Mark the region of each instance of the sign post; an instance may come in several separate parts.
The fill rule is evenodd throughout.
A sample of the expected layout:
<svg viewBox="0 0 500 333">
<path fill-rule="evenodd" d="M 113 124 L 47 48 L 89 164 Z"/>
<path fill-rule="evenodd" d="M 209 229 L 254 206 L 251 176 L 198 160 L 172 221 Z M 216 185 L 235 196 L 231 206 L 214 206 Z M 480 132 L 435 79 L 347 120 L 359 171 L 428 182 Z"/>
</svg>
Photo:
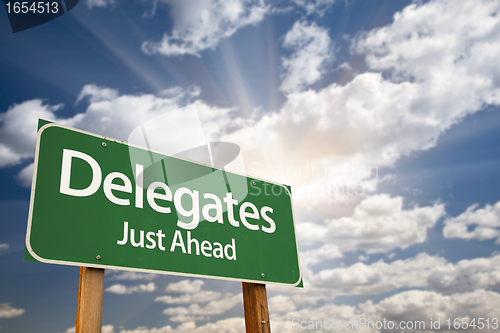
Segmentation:
<svg viewBox="0 0 500 333">
<path fill-rule="evenodd" d="M 78 297 L 75 329 L 75 333 L 100 333 L 102 326 L 103 289 L 104 283 L 104 269 L 84 267 L 80 267 L 80 271 Z"/>
<path fill-rule="evenodd" d="M 245 308 L 259 318 L 262 327 L 269 327 L 265 284 L 272 284 L 302 287 L 294 223 L 290 188 L 284 185 L 242 175 L 204 164 L 194 162 L 53 123 L 40 122 L 38 134 L 26 242 L 25 259 L 48 263 L 81 266 L 77 331 L 80 324 L 84 333 L 87 321 L 82 319 L 88 308 L 102 308 L 102 280 L 105 268 L 139 272 L 221 279 L 244 282 Z M 88 290 L 93 295 L 101 295 L 100 304 L 89 302 L 86 297 Z M 94 313 L 95 322 L 102 321 Z"/>
<path fill-rule="evenodd" d="M 266 289 L 266 286 L 263 284 L 248 283 L 242 282 L 243 292 L 244 309 L 246 333 L 271 333 Z"/>
</svg>

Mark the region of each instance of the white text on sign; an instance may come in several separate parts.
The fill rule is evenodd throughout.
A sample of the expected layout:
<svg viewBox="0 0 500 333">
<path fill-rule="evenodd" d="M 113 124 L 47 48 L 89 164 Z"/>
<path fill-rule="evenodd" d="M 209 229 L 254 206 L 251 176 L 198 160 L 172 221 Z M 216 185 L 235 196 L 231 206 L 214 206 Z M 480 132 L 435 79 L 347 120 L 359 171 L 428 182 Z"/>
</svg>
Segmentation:
<svg viewBox="0 0 500 333">
<path fill-rule="evenodd" d="M 104 194 L 109 201 L 117 205 L 130 206 L 130 199 L 118 198 L 113 191 L 125 193 L 134 194 L 135 207 L 141 209 L 143 208 L 144 190 L 139 184 L 143 184 L 143 165 L 135 164 L 137 178 L 135 182 L 135 194 L 130 178 L 119 172 L 111 172 L 102 180 L 103 176 L 99 163 L 89 155 L 75 150 L 63 149 L 60 189 L 60 193 L 77 197 L 84 197 L 92 195 L 98 191 L 102 185 Z M 146 198 L 150 207 L 157 212 L 165 214 L 171 213 L 171 208 L 162 206 L 157 203 L 163 201 L 173 202 L 177 213 L 187 218 L 191 218 L 190 222 L 177 221 L 177 226 L 183 229 L 192 230 L 200 224 L 200 195 L 199 191 L 189 189 L 185 187 L 180 187 L 173 194 L 167 183 L 155 181 L 148 185 L 146 192 Z M 223 198 L 211 193 L 203 193 L 203 199 L 212 201 L 212 203 L 207 203 L 202 207 L 201 214 L 206 221 L 224 224 L 222 200 L 226 205 L 228 223 L 234 227 L 240 227 L 240 221 L 235 220 L 234 207 L 238 205 L 238 201 L 234 199 L 232 193 L 227 193 Z M 239 208 L 239 214 L 242 225 L 250 230 L 261 230 L 267 233 L 275 233 L 276 225 L 270 214 L 274 213 L 272 207 L 264 206 L 259 209 L 251 202 L 242 202 Z M 89 185 L 83 189 L 75 189 L 70 187 L 71 173 L 71 166 L 73 158 L 83 159 L 92 169 L 92 179 Z M 187 209 L 182 203 L 184 195 L 189 198 L 191 208 Z M 117 178 L 122 180 L 123 185 L 112 182 Z M 162 189 L 163 193 L 156 192 L 157 189 Z M 263 223 L 258 223 L 262 217 Z"/>
</svg>

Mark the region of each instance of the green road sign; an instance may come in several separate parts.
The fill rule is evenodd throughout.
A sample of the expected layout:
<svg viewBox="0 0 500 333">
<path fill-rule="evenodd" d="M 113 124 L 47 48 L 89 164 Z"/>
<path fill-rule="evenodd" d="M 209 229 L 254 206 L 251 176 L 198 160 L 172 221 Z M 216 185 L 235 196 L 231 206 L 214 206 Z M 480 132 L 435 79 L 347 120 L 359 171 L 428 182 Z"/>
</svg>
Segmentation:
<svg viewBox="0 0 500 333">
<path fill-rule="evenodd" d="M 271 283 L 297 286 L 301 281 L 290 191 L 286 186 L 241 175 L 141 148 L 126 143 L 52 123 L 41 126 L 38 133 L 26 244 L 27 251 L 37 261 L 48 263 L 227 279 L 259 283 Z"/>
</svg>

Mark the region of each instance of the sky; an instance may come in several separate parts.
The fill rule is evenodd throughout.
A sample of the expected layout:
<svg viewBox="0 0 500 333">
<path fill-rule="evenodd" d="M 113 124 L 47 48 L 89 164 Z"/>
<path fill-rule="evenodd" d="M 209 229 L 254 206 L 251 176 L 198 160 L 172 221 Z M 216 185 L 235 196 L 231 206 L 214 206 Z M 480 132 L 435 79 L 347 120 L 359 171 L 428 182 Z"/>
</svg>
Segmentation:
<svg viewBox="0 0 500 333">
<path fill-rule="evenodd" d="M 447 319 L 466 318 L 467 331 L 477 331 L 478 318 L 489 319 L 491 333 L 500 318 L 500 172 L 500 65 L 500 0 L 442 0 L 420 1 L 388 0 L 201 1 L 147 0 L 82 0 L 70 12 L 48 23 L 13 34 L 5 11 L 0 9 L 0 332 L 74 332 L 78 289 L 78 267 L 23 261 L 38 118 L 124 141 L 139 126 L 165 112 L 194 105 L 200 114 L 206 142 L 223 141 L 239 145 L 247 174 L 292 186 L 296 233 L 304 288 L 267 285 L 271 325 L 274 332 L 308 331 L 320 322 L 392 321 L 398 324 L 425 321 L 425 331 L 434 331 L 429 322 L 440 320 L 440 331 L 447 331 Z M 106 270 L 103 305 L 103 333 L 242 332 L 244 328 L 241 282 Z M 358 331 L 397 331 L 382 328 L 362 326 Z M 179 121 L 181 132 L 190 136 L 192 128 Z"/>
</svg>

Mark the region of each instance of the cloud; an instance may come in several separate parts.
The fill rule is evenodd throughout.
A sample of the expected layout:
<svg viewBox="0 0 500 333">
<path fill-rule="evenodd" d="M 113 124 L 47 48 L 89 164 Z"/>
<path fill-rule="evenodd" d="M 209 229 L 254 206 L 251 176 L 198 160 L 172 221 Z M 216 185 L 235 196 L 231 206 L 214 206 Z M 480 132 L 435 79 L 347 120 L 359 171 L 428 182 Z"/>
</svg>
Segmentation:
<svg viewBox="0 0 500 333">
<path fill-rule="evenodd" d="M 280 89 L 287 93 L 300 91 L 319 80 L 322 74 L 322 68 L 326 62 L 333 59 L 333 54 L 331 48 L 331 41 L 327 30 L 316 25 L 315 23 L 309 24 L 304 21 L 295 23 L 290 31 L 285 36 L 283 45 L 288 48 L 293 50 L 291 56 L 282 58 L 282 65 L 285 71 Z"/>
<path fill-rule="evenodd" d="M 332 84 L 318 91 L 309 90 L 287 94 L 286 102 L 278 112 L 257 115 L 251 120 L 224 118 L 230 111 L 208 106 L 200 101 L 198 104 L 215 113 L 222 126 L 214 120 L 211 133 L 241 146 L 246 159 L 260 163 L 261 167 L 274 166 L 301 167 L 307 161 L 319 167 L 375 166 L 380 168 L 392 166 L 401 156 L 432 147 L 441 134 L 469 114 L 479 111 L 487 104 L 498 105 L 500 69 L 494 66 L 500 45 L 497 26 L 499 18 L 495 15 L 496 3 L 480 1 L 464 1 L 464 6 L 456 6 L 453 1 L 432 1 L 424 4 L 413 4 L 395 16 L 394 23 L 359 36 L 353 49 L 360 54 L 366 56 L 367 72 L 356 75 L 351 82 L 344 85 Z M 113 89 L 87 85 L 82 90 L 78 100 L 88 98 L 90 103 L 86 112 L 71 118 L 58 120 L 69 125 L 123 140 L 134 127 L 164 110 L 178 108 L 186 98 L 195 96 L 186 91 L 177 90 L 170 96 L 144 94 L 140 95 L 120 95 Z M 0 119 L 0 166 L 14 165 L 33 156 L 34 130 L 37 116 L 54 120 L 59 105 L 51 106 L 38 99 L 13 105 Z M 241 3 L 235 2 L 234 9 L 225 3 L 208 2 L 196 6 L 191 2 L 178 2 L 171 10 L 179 12 L 177 30 L 188 31 L 200 16 L 224 15 L 227 9 L 239 24 L 244 21 L 239 19 Z M 327 191 L 320 200 L 311 201 L 311 193 L 331 190 L 339 179 L 309 176 L 299 180 L 276 179 L 300 187 L 296 194 L 301 205 L 323 205 L 333 198 Z M 378 180 L 361 184 L 373 192 Z M 224 7 L 222 14 L 214 14 L 218 5 Z M 359 175 L 357 181 L 350 182 L 355 186 L 365 179 Z M 265 6 L 260 3 L 247 4 L 249 8 Z M 298 24 L 313 31 L 313 25 Z M 233 131 L 227 132 L 224 127 L 229 123 Z M 305 76 L 296 82 L 309 81 Z M 189 15 L 191 9 L 200 14 Z"/>
<path fill-rule="evenodd" d="M 209 320 L 209 317 L 200 316 L 184 315 L 176 315 L 178 316 L 170 317 L 169 319 L 170 321 L 175 322 L 187 322 L 204 321 Z"/>
<path fill-rule="evenodd" d="M 470 291 L 477 289 L 500 289 L 500 254 L 490 258 L 478 258 L 470 260 L 462 260 L 454 265 L 450 263 L 436 267 L 430 271 L 430 274 L 427 280 L 430 287 L 434 290 L 446 293 Z"/>
<path fill-rule="evenodd" d="M 309 267 L 318 263 L 322 261 L 335 259 L 343 257 L 343 255 L 337 245 L 326 243 L 318 248 L 304 251 L 300 251 L 300 261 L 302 269 L 309 269 Z M 297 230 L 300 236 L 303 224 L 302 222 L 300 225 L 301 227 Z"/>
<path fill-rule="evenodd" d="M 358 263 L 346 268 L 339 268 L 322 270 L 307 279 L 310 283 L 316 287 L 327 289 L 332 293 L 337 295 L 348 294 L 377 294 L 405 287 L 426 287 L 428 284 L 427 279 L 436 266 L 443 265 L 447 262 L 444 258 L 432 256 L 422 253 L 413 258 L 402 260 L 397 260 L 391 263 L 386 263 L 381 260 L 370 265 L 362 263 Z"/>
<path fill-rule="evenodd" d="M 104 87 L 100 87 L 93 84 L 85 85 L 79 94 L 77 98 L 76 103 L 77 104 L 84 99 L 88 98 L 91 103 L 103 102 L 117 99 L 119 96 L 118 91 L 114 89 Z"/>
<path fill-rule="evenodd" d="M 189 103 L 199 94 L 199 90 L 195 87 L 184 90 L 176 87 L 163 91 L 156 95 L 147 94 L 129 95 L 121 95 L 114 89 L 92 85 L 85 85 L 79 95 L 77 102 L 86 101 L 90 104 L 85 111 L 69 118 L 58 117 L 56 113 L 63 105 L 49 105 L 38 99 L 31 100 L 11 106 L 6 113 L 0 114 L 0 167 L 5 167 L 17 165 L 33 158 L 35 151 L 36 133 L 38 118 L 56 122 L 60 124 L 85 130 L 123 141 L 127 141 L 129 134 L 138 126 L 148 120 L 170 111 L 178 109 Z M 213 140 L 215 136 L 220 135 L 222 127 L 229 123 L 228 113 L 232 110 L 218 108 L 209 106 L 200 101 L 194 101 L 199 115 L 203 117 L 207 138 Z M 27 165 L 16 177 L 21 185 L 29 187 L 31 183 L 33 165 Z"/>
<path fill-rule="evenodd" d="M 310 90 L 289 93 L 283 107 L 276 112 L 257 114 L 251 119 L 223 118 L 230 112 L 198 102 L 202 106 L 216 113 L 221 125 L 213 121 L 212 135 L 218 133 L 218 139 L 239 144 L 246 159 L 260 165 L 254 172 L 260 172 L 268 166 L 292 167 L 298 169 L 308 162 L 318 168 L 335 166 L 339 169 L 355 166 L 384 168 L 393 166 L 400 157 L 434 146 L 441 134 L 468 115 L 483 109 L 485 105 L 497 105 L 500 100 L 500 69 L 494 66 L 500 46 L 496 3 L 481 1 L 464 1 L 464 6 L 456 6 L 453 1 L 442 0 L 410 5 L 395 17 L 393 23 L 357 37 L 352 50 L 366 59 L 367 72 L 355 75 L 351 82 L 341 85 L 334 83 L 317 91 Z M 87 111 L 68 120 L 68 124 L 119 139 L 124 129 L 131 130 L 136 125 L 152 117 L 158 108 L 178 108 L 186 93 L 168 97 L 144 94 L 135 96 L 115 94 L 111 89 L 85 86 L 81 93 L 89 98 L 90 104 Z M 345 184 L 342 172 L 339 177 L 317 177 L 313 175 L 296 179 L 288 174 L 275 180 L 294 186 L 298 204 L 304 207 L 325 207 L 347 195 L 336 195 L 337 188 Z M 5 141 L 6 129 L 11 128 L 14 133 L 18 126 L 6 126 L 3 118 L 0 130 L 0 166 L 13 165 L 32 156 L 32 144 L 22 151 L 16 145 L 20 142 L 35 142 L 27 137 L 20 138 L 13 134 Z M 203 14 L 189 15 L 193 3 L 179 3 L 179 24 L 175 31 L 199 31 L 187 29 Z M 368 179 L 361 175 L 348 183 L 354 186 L 361 185 L 362 193 L 357 198 L 375 190 L 379 179 Z M 208 2 L 193 9 L 197 13 L 206 12 L 208 22 L 217 6 L 232 7 L 226 4 Z M 16 119 L 25 120 L 16 109 Z M 305 75 L 296 82 L 308 82 Z M 54 114 L 44 105 L 43 112 Z M 28 101 L 42 105 L 42 101 Z"/>
<path fill-rule="evenodd" d="M 112 325 L 103 325 L 101 329 L 101 333 L 114 333 L 114 326 Z M 76 330 L 75 327 L 71 327 L 73 328 L 69 328 L 63 333 L 75 333 Z"/>
<path fill-rule="evenodd" d="M 195 322 L 186 322 L 182 324 L 175 328 L 173 328 L 170 326 L 166 326 L 159 328 L 138 328 L 134 330 L 121 330 L 120 333 L 240 333 L 245 331 L 244 320 L 243 318 L 228 318 L 213 323 L 209 323 L 202 326 L 196 326 Z"/>
<path fill-rule="evenodd" d="M 89 130 L 94 133 L 99 133 L 118 140 L 126 141 L 132 130 L 146 121 L 154 117 L 179 108 L 181 104 L 185 104 L 198 92 L 191 90 L 181 90 L 169 91 L 169 94 L 165 95 L 160 94 L 156 95 L 147 94 L 129 95 L 121 95 L 116 91 L 109 88 L 92 85 L 85 85 L 77 99 L 80 100 L 88 99 L 89 104 L 85 112 L 68 119 L 58 119 L 58 122 L 62 122 L 73 127 Z"/>
<path fill-rule="evenodd" d="M 328 220 L 323 224 L 308 222 L 297 224 L 297 232 L 299 241 L 307 243 L 319 242 L 326 243 L 332 243 L 342 251 L 350 251 L 363 250 L 368 253 L 388 252 L 396 248 L 406 249 L 411 245 L 424 242 L 427 237 L 427 230 L 433 227 L 440 217 L 445 214 L 444 205 L 435 203 L 433 206 L 423 207 L 416 206 L 410 209 L 403 209 L 403 197 L 391 197 L 385 193 L 364 198 L 355 208 L 352 216 Z"/>
<path fill-rule="evenodd" d="M 6 250 L 10 247 L 7 243 L 4 243 L 0 244 L 0 250 Z"/>
<path fill-rule="evenodd" d="M 296 4 L 301 7 L 303 7 L 306 11 L 307 15 L 316 14 L 322 16 L 327 9 L 332 5 L 334 4 L 336 0 L 294 0 L 295 4 Z"/>
<path fill-rule="evenodd" d="M 297 332 L 292 325 L 292 319 L 297 318 L 301 321 L 319 321 L 323 322 L 327 318 L 340 322 L 350 321 L 359 323 L 360 318 L 368 318 L 372 321 L 393 321 L 398 324 L 402 321 L 425 321 L 425 330 L 430 331 L 430 318 L 434 321 L 440 319 L 442 331 L 446 329 L 446 318 L 496 318 L 497 310 L 500 305 L 500 294 L 480 289 L 475 291 L 450 295 L 443 295 L 434 291 L 412 290 L 402 292 L 383 299 L 377 303 L 369 300 L 356 306 L 328 304 L 317 307 L 305 307 L 299 310 L 291 310 L 285 313 L 270 312 L 272 331 L 287 333 Z M 168 326 L 157 328 L 139 328 L 132 330 L 121 330 L 120 333 L 185 333 L 189 332 L 220 333 L 238 333 L 244 331 L 244 318 L 229 318 L 199 326 L 192 322 L 185 322 L 175 328 Z M 359 329 L 360 332 L 381 332 L 365 326 Z M 348 333 L 353 331 L 346 329 L 336 329 L 336 331 Z M 473 329 L 460 331 L 473 332 Z"/>
<path fill-rule="evenodd" d="M 114 333 L 114 327 L 111 325 L 104 325 L 103 327 L 102 325 L 101 333 Z"/>
<path fill-rule="evenodd" d="M 157 274 L 143 273 L 134 272 L 130 271 L 126 271 L 120 272 L 116 271 L 111 275 L 110 280 L 131 280 L 129 281 L 141 280 L 150 281 L 154 279 L 158 276 Z M 106 270 L 106 273 L 111 274 L 107 272 L 113 272 L 110 270 Z"/>
<path fill-rule="evenodd" d="M 394 15 L 394 21 L 391 25 L 371 31 L 362 37 L 357 45 L 357 50 L 366 55 L 366 60 L 371 69 L 386 71 L 394 82 L 407 81 L 417 82 L 424 88 L 437 88 L 433 91 L 425 91 L 431 96 L 435 96 L 431 103 L 442 102 L 441 109 L 433 107 L 431 119 L 439 120 L 445 113 L 457 116 L 461 113 L 468 113 L 481 106 L 481 103 L 499 103 L 498 82 L 494 79 L 500 70 L 489 61 L 496 57 L 500 43 L 497 14 L 500 8 L 500 4 L 494 1 L 484 0 L 476 1 L 472 0 L 464 1 L 461 6 L 457 6 L 456 2 L 448 0 L 438 0 L 419 5 L 415 3 L 407 7 L 401 12 Z M 442 86 L 439 90 L 440 84 L 453 81 L 451 86 Z M 457 108 L 459 102 L 465 103 L 461 108 Z M 464 91 L 468 91 L 467 96 L 460 96 Z M 446 92 L 451 93 L 446 98 L 442 94 Z M 443 126 L 449 126 L 449 122 L 445 122 Z M 460 97 L 457 102 L 453 97 Z M 425 107 L 423 104 L 414 107 Z M 451 105 L 453 109 L 445 109 Z"/>
<path fill-rule="evenodd" d="M 430 290 L 437 293 L 452 294 L 468 292 L 483 289 L 500 289 L 500 254 L 489 258 L 478 258 L 470 260 L 462 260 L 456 263 L 451 263 L 442 257 L 425 253 L 421 253 L 416 256 L 403 260 L 388 262 L 381 260 L 370 264 L 359 262 L 347 267 L 327 268 L 331 266 L 326 261 L 321 262 L 315 267 L 302 267 L 303 276 L 306 283 L 306 289 L 293 289 L 276 286 L 269 286 L 268 292 L 275 295 L 276 299 L 273 300 L 274 311 L 281 313 L 300 310 L 308 306 L 333 302 L 338 296 L 359 295 L 374 295 L 416 288 Z"/>
<path fill-rule="evenodd" d="M 118 284 L 113 285 L 104 290 L 105 291 L 117 294 L 124 294 L 141 293 L 145 292 L 150 293 L 156 290 L 155 284 L 152 282 L 146 285 L 142 284 L 136 286 L 128 287 L 124 285 Z"/>
<path fill-rule="evenodd" d="M 21 316 L 25 311 L 24 309 L 20 309 L 14 308 L 9 305 L 9 303 L 1 303 L 0 306 L 0 318 L 11 318 L 19 316 Z"/>
<path fill-rule="evenodd" d="M 33 157 L 35 151 L 36 133 L 38 118 L 49 120 L 56 120 L 55 112 L 62 108 L 63 104 L 51 105 L 46 104 L 40 99 L 35 99 L 12 105 L 5 113 L 0 114 L 0 167 L 10 166 L 19 164 L 24 160 Z"/>
<path fill-rule="evenodd" d="M 56 116 L 56 111 L 62 108 L 62 104 L 54 105 L 44 104 L 43 100 L 37 99 L 26 101 L 20 104 L 15 104 L 8 109 L 6 113 L 0 114 L 0 167 L 15 165 L 34 156 L 38 118 L 47 120 L 108 136 L 119 140 L 126 141 L 131 131 L 147 120 L 169 111 L 177 109 L 192 101 L 199 93 L 199 89 L 187 89 L 173 88 L 156 95 L 147 94 L 129 95 L 120 95 L 116 90 L 91 84 L 83 87 L 78 97 L 78 103 L 87 99 L 89 104 L 85 112 L 77 114 L 70 118 L 61 118 Z M 214 109 L 200 102 L 195 102 L 199 107 L 201 113 L 206 113 L 209 119 L 215 119 L 220 116 L 220 111 L 227 113 L 230 109 Z"/>
<path fill-rule="evenodd" d="M 278 309 L 281 303 L 287 304 L 291 307 L 298 307 L 307 303 L 315 304 L 322 300 L 328 302 L 341 295 L 372 295 L 390 292 L 407 288 L 418 288 L 429 289 L 441 293 L 459 293 L 472 291 L 480 289 L 500 289 L 500 255 L 487 258 L 478 258 L 470 260 L 462 260 L 454 264 L 439 256 L 432 256 L 426 253 L 421 253 L 414 257 L 403 260 L 396 260 L 388 263 L 382 260 L 369 264 L 358 262 L 348 267 L 326 268 L 323 261 L 317 269 L 303 268 L 304 280 L 307 284 L 307 290 L 289 290 L 281 288 L 271 288 L 272 292 L 278 291 L 288 295 L 287 302 L 278 303 Z"/>
<path fill-rule="evenodd" d="M 204 283 L 204 281 L 200 280 L 193 280 L 185 279 L 187 280 L 183 280 L 176 283 L 172 283 L 168 284 L 165 290 L 166 292 L 179 293 L 196 293 L 200 292 L 201 288 Z"/>
<path fill-rule="evenodd" d="M 393 83 L 413 83 L 407 88 L 416 87 L 411 107 L 415 116 L 420 111 L 427 110 L 422 120 L 425 124 L 440 130 L 444 130 L 461 120 L 464 116 L 475 112 L 487 104 L 499 105 L 500 97 L 500 82 L 496 79 L 500 73 L 500 69 L 491 63 L 496 57 L 500 48 L 500 36 L 498 13 L 500 4 L 492 1 L 465 1 L 458 7 L 455 2 L 447 0 L 429 2 L 422 5 L 412 4 L 394 16 L 394 21 L 391 25 L 371 31 L 362 37 L 357 44 L 357 51 L 365 55 L 367 64 L 371 70 L 383 71 Z M 434 145 L 437 138 L 436 134 L 427 144 Z M 420 122 L 417 116 L 414 121 Z"/>
<path fill-rule="evenodd" d="M 365 333 L 372 332 L 383 332 L 383 329 L 374 329 L 361 324 L 361 318 L 374 322 L 379 321 L 393 321 L 395 325 L 399 325 L 402 321 L 406 322 L 411 321 L 413 326 L 418 322 L 424 321 L 426 328 L 419 331 L 433 331 L 430 327 L 430 320 L 436 321 L 440 319 L 441 325 L 440 330 L 447 330 L 446 319 L 451 318 L 495 318 L 500 301 L 500 294 L 490 291 L 480 290 L 471 292 L 451 295 L 444 295 L 431 291 L 413 290 L 402 292 L 386 298 L 376 303 L 370 300 L 355 306 L 328 304 L 318 307 L 308 307 L 283 314 L 271 314 L 271 323 L 272 331 L 287 333 L 297 332 L 297 328 L 292 326 L 292 319 L 296 322 L 306 321 L 306 327 L 311 321 L 313 326 L 325 323 L 326 318 L 340 326 L 347 322 L 357 325 L 358 329 L 354 328 L 336 328 L 335 331 L 348 333 L 354 330 Z M 465 332 L 475 332 L 475 329 L 460 329 Z M 404 332 L 416 331 L 400 329 Z"/>
<path fill-rule="evenodd" d="M 209 320 L 209 315 L 220 315 L 232 309 L 237 304 L 242 302 L 242 294 L 234 295 L 230 293 L 223 295 L 220 292 L 200 290 L 204 283 L 202 280 L 191 280 L 187 279 L 167 285 L 166 292 L 179 293 L 185 293 L 176 297 L 168 295 L 157 297 L 154 302 L 161 302 L 167 304 L 191 304 L 186 307 L 181 306 L 177 307 L 171 307 L 164 310 L 163 314 L 171 316 L 169 320 L 176 322 L 192 322 L 205 320 Z M 197 303 L 206 303 L 203 307 Z"/>
<path fill-rule="evenodd" d="M 102 8 L 106 7 L 115 3 L 115 1 L 113 0 L 86 0 L 86 3 L 89 10 L 90 10 L 94 7 L 98 7 Z"/>
<path fill-rule="evenodd" d="M 356 75 L 352 81 L 344 85 L 333 84 L 318 91 L 311 90 L 287 94 L 287 102 L 280 110 L 247 120 L 228 118 L 230 110 L 211 107 L 199 101 L 195 102 L 214 113 L 212 134 L 232 120 L 232 132 L 220 131 L 223 140 L 240 144 L 246 159 L 259 162 L 262 168 L 269 166 L 293 166 L 297 169 L 307 161 L 320 167 L 334 165 L 348 169 L 350 165 L 386 167 L 391 166 L 402 156 L 433 146 L 441 134 L 469 114 L 479 111 L 487 104 L 497 104 L 499 69 L 494 66 L 500 45 L 497 26 L 499 20 L 494 3 L 479 1 L 464 1 L 464 6 L 457 6 L 448 1 L 433 1 L 422 4 L 413 4 L 397 15 L 392 24 L 360 36 L 355 45 L 355 51 L 365 55 L 369 72 Z M 402 208 L 402 198 L 384 195 L 370 196 L 356 206 L 352 216 L 332 218 L 332 206 L 324 205 L 330 197 L 321 195 L 318 189 L 328 189 L 334 179 L 310 174 L 299 181 L 290 183 L 294 186 L 294 200 L 303 208 L 311 208 L 317 221 L 297 224 L 298 234 L 304 242 L 314 242 L 314 235 L 321 235 L 318 246 L 335 242 L 337 249 L 325 248 L 328 258 L 339 257 L 339 252 L 362 250 L 368 253 L 387 252 L 395 248 L 404 248 L 425 241 L 427 232 L 445 212 L 442 204 L 426 207 Z M 146 94 L 136 95 L 121 95 L 112 89 L 85 85 L 78 99 L 90 101 L 86 112 L 67 119 L 59 119 L 61 123 L 124 140 L 132 129 L 142 122 L 165 111 L 177 108 L 187 99 L 195 95 L 181 90 L 173 91 L 167 96 Z M 37 114 L 55 118 L 58 105 L 51 106 L 38 99 L 12 106 L 0 119 L 0 166 L 14 165 L 33 156 L 35 136 L 22 135 L 27 123 L 32 123 L 26 133 L 35 133 Z M 367 176 L 359 175 L 352 182 L 363 180 Z M 342 237 L 333 233 L 338 228 Z M 431 46 L 440 51 L 433 54 Z"/>
<path fill-rule="evenodd" d="M 359 262 L 360 261 L 366 261 L 370 258 L 368 256 L 360 255 L 358 257 Z"/>
<path fill-rule="evenodd" d="M 176 1 L 164 0 L 170 7 L 170 11 L 174 27 L 170 34 L 165 33 L 162 40 L 157 42 L 147 41 L 143 43 L 142 50 L 148 54 L 158 53 L 168 56 L 176 56 L 188 54 L 200 56 L 200 52 L 206 49 L 214 49 L 221 40 L 229 37 L 242 27 L 261 22 L 269 9 L 262 0 L 233 0 L 229 1 L 213 0 L 204 0 Z"/>
<path fill-rule="evenodd" d="M 496 243 L 500 243 L 500 201 L 493 206 L 487 205 L 483 208 L 478 208 L 478 204 L 473 205 L 468 207 L 466 211 L 458 216 L 453 218 L 452 217 L 448 218 L 444 221 L 443 236 L 446 238 L 460 238 L 470 240 L 478 240 L 482 241 L 499 237 Z M 471 230 L 468 228 L 472 226 L 475 227 Z"/>
<path fill-rule="evenodd" d="M 317 91 L 311 90 L 289 93 L 284 105 L 279 111 L 262 115 L 225 136 L 225 140 L 236 143 L 242 147 L 246 157 L 261 166 L 260 173 L 266 166 L 303 167 L 314 164 L 318 168 L 360 166 L 392 167 L 403 156 L 433 147 L 442 133 L 469 115 L 484 109 L 485 105 L 498 105 L 500 101 L 500 68 L 494 65 L 500 49 L 498 3 L 489 1 L 465 1 L 458 7 L 455 2 L 443 0 L 412 4 L 396 15 L 392 24 L 358 36 L 353 44 L 353 51 L 366 59 L 366 72 L 355 75 L 352 81 L 342 85 L 335 83 Z M 326 206 L 332 198 L 329 192 L 335 188 L 337 179 L 310 176 L 291 180 L 289 174 L 277 179 L 300 188 L 296 193 L 304 207 Z M 363 177 L 359 177 L 357 184 L 363 185 Z"/>
<path fill-rule="evenodd" d="M 157 297 L 154 302 L 161 302 L 167 304 L 183 304 L 202 303 L 211 301 L 219 299 L 221 295 L 219 292 L 201 290 L 196 292 L 175 297 L 168 295 Z"/>
<path fill-rule="evenodd" d="M 203 307 L 197 304 L 192 304 L 187 307 L 176 307 L 168 308 L 163 311 L 163 314 L 171 316 L 170 320 L 175 321 L 198 320 L 205 320 L 209 319 L 205 316 L 216 315 L 220 315 L 230 310 L 235 306 L 242 303 L 242 294 L 233 295 L 228 293 L 221 299 L 214 300 L 209 302 Z M 196 318 L 202 318 L 200 319 L 194 319 Z"/>
<path fill-rule="evenodd" d="M 426 329 L 430 328 L 429 323 L 430 317 L 434 320 L 441 319 L 441 329 L 447 328 L 446 320 L 449 318 L 492 318 L 496 316 L 497 310 L 500 305 L 500 294 L 491 291 L 479 290 L 471 292 L 446 296 L 438 293 L 429 291 L 411 290 L 387 298 L 376 304 L 369 301 L 359 306 L 365 313 L 372 318 L 385 318 L 388 320 L 403 321 L 425 321 Z M 474 331 L 474 328 L 468 331 Z"/>
<path fill-rule="evenodd" d="M 292 297 L 281 295 L 276 295 L 278 296 L 271 297 L 268 302 L 269 306 L 269 312 L 272 313 L 276 312 L 280 313 L 293 311 L 297 308 L 294 302 L 291 298 Z"/>
<path fill-rule="evenodd" d="M 21 171 L 16 177 L 16 178 L 21 186 L 26 187 L 31 187 L 33 175 L 34 167 L 34 163 L 31 163 L 24 167 Z"/>
</svg>

